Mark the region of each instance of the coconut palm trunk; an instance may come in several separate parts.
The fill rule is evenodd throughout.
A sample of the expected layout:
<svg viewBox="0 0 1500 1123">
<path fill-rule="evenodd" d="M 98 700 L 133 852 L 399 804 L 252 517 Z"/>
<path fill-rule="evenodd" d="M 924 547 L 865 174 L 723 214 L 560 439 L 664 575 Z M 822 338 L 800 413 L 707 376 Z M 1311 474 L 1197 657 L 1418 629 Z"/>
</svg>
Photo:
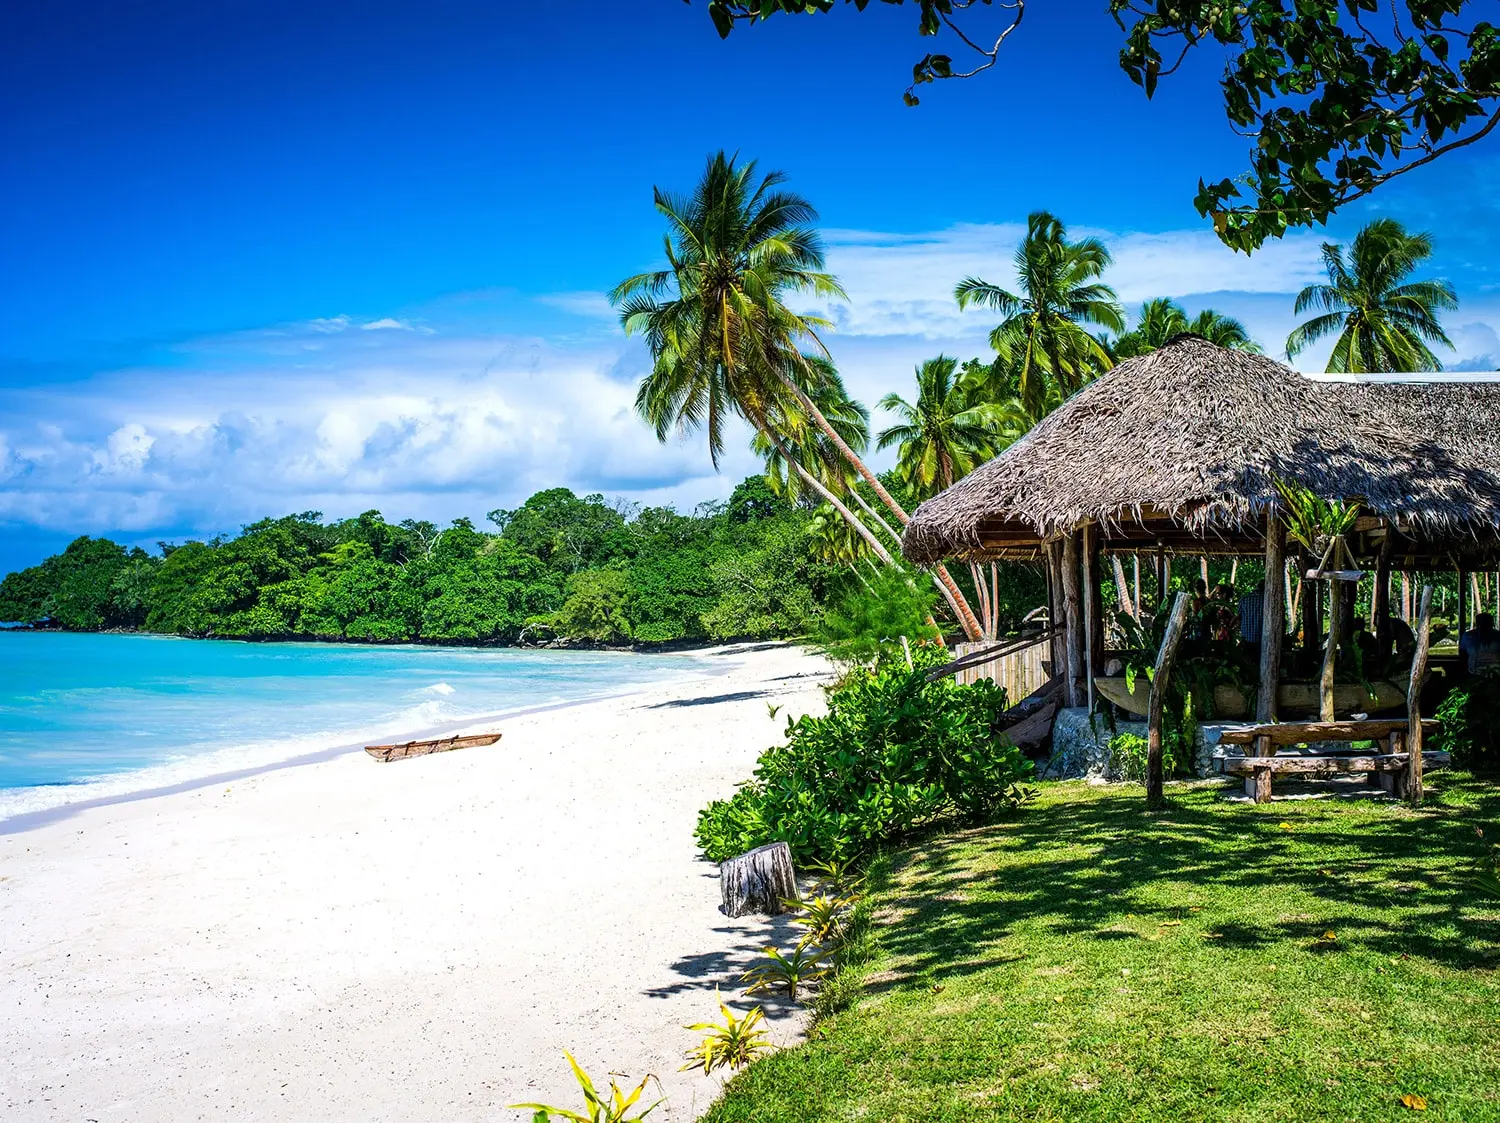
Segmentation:
<svg viewBox="0 0 1500 1123">
<path fill-rule="evenodd" d="M 907 513 L 863 461 L 841 437 L 809 395 L 787 373 L 781 372 L 781 380 L 831 444 L 866 482 L 904 528 L 910 520 Z M 953 611 L 968 640 L 972 642 L 982 639 L 983 630 L 976 616 L 951 575 L 941 562 L 932 568 L 933 576 Z"/>
</svg>

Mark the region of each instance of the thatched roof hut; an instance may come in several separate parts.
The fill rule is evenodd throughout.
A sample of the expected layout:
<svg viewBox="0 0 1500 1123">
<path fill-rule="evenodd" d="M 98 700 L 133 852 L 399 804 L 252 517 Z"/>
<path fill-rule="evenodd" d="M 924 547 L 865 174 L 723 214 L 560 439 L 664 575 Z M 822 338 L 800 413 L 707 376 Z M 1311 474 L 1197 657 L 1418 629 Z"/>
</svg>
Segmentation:
<svg viewBox="0 0 1500 1123">
<path fill-rule="evenodd" d="M 1297 480 L 1321 496 L 1363 500 L 1367 510 L 1394 525 L 1434 556 L 1493 557 L 1500 542 L 1500 384 L 1377 384 L 1316 382 L 1269 358 L 1220 348 L 1198 336 L 1183 335 L 1156 352 L 1124 362 L 1086 387 L 1005 452 L 917 509 L 903 536 L 904 555 L 925 565 L 944 557 L 1035 556 L 1044 541 L 1093 523 L 1104 547 L 1248 553 L 1259 551 L 1266 507 L 1275 498 L 1274 477 Z"/>
</svg>

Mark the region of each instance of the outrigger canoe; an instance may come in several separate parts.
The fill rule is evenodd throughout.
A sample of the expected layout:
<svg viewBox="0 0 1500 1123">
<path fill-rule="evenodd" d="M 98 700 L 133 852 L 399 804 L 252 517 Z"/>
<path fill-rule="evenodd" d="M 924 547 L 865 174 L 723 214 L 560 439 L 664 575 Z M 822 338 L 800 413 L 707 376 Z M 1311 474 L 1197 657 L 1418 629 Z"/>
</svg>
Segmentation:
<svg viewBox="0 0 1500 1123">
<path fill-rule="evenodd" d="M 366 746 L 365 751 L 379 762 L 389 762 L 402 759 L 465 748 L 489 745 L 498 741 L 501 736 L 500 732 L 474 735 L 412 741 L 396 744 Z"/>
</svg>

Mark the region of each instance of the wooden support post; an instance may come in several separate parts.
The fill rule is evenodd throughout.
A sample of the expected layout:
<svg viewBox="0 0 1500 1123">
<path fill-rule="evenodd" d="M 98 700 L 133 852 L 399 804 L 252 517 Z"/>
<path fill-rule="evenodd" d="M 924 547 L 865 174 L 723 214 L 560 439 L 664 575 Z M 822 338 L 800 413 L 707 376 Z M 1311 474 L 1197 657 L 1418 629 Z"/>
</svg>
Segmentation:
<svg viewBox="0 0 1500 1123">
<path fill-rule="evenodd" d="M 1379 778 L 1380 785 L 1383 791 L 1399 798 L 1405 794 L 1406 773 L 1401 770 L 1389 770 L 1380 772 Z M 1405 735 L 1399 731 L 1394 731 L 1389 735 L 1388 746 L 1388 752 L 1393 755 L 1401 753 L 1404 747 Z"/>
<path fill-rule="evenodd" d="M 1284 631 L 1284 581 L 1277 579 L 1277 573 L 1284 575 L 1285 529 L 1274 505 L 1267 510 L 1265 536 L 1265 581 L 1263 586 L 1262 627 L 1260 658 L 1260 678 L 1256 715 L 1258 723 L 1275 722 L 1279 682 L 1281 650 Z"/>
<path fill-rule="evenodd" d="M 1062 544 L 1054 539 L 1045 545 L 1049 603 L 1049 624 L 1052 629 L 1050 648 L 1052 675 L 1058 682 L 1063 684 L 1063 705 L 1068 704 L 1066 684 L 1067 666 L 1066 620 L 1062 588 Z"/>
<path fill-rule="evenodd" d="M 1165 608 L 1167 594 L 1170 584 L 1170 572 L 1168 560 L 1163 548 L 1159 546 L 1156 555 L 1157 609 Z"/>
<path fill-rule="evenodd" d="M 1318 585 L 1305 577 L 1305 572 L 1317 563 L 1317 559 L 1304 552 L 1299 563 L 1301 583 L 1303 646 L 1303 657 L 1304 673 L 1310 674 L 1321 649 L 1322 632 L 1321 627 L 1321 599 Z"/>
<path fill-rule="evenodd" d="M 1132 604 L 1124 567 L 1121 557 L 1118 553 L 1111 552 L 1110 557 L 1118 593 L 1118 599 L 1120 610 L 1134 617 L 1138 617 L 1138 612 Z"/>
<path fill-rule="evenodd" d="M 1413 806 L 1419 806 L 1423 798 L 1423 737 L 1420 694 L 1426 676 L 1430 642 L 1432 587 L 1428 585 L 1422 589 L 1416 638 L 1417 644 L 1413 660 L 1408 691 L 1408 727 L 1406 743 L 1409 754 L 1406 786 L 1408 798 Z"/>
<path fill-rule="evenodd" d="M 1256 804 L 1270 802 L 1272 792 L 1272 771 L 1268 768 L 1255 768 L 1245 780 L 1245 792 Z M 1255 739 L 1251 756 L 1259 758 L 1273 757 L 1274 751 L 1270 736 L 1262 735 Z"/>
<path fill-rule="evenodd" d="M 1084 672 L 1086 687 L 1086 708 L 1092 713 L 1094 708 L 1094 663 L 1095 643 L 1097 566 L 1096 561 L 1096 533 L 1093 525 L 1083 528 L 1082 535 L 1083 594 L 1084 602 Z"/>
<path fill-rule="evenodd" d="M 1184 630 L 1190 599 L 1185 592 L 1179 592 L 1175 600 L 1154 669 L 1148 706 L 1147 802 L 1149 807 L 1160 806 L 1163 797 L 1162 729 L 1166 694 L 1173 662 Z"/>
<path fill-rule="evenodd" d="M 1132 554 L 1133 566 L 1133 595 L 1134 613 L 1137 620 L 1143 619 L 1143 606 L 1141 596 L 1140 565 L 1139 552 Z"/>
<path fill-rule="evenodd" d="M 1208 556 L 1204 555 L 1200 557 L 1200 573 L 1205 589 L 1206 594 L 1212 592 L 1212 587 L 1210 583 Z"/>
<path fill-rule="evenodd" d="M 1104 564 L 1101 549 L 1100 535 L 1097 527 L 1091 527 L 1088 532 L 1091 542 L 1091 560 L 1086 563 L 1086 571 L 1091 571 L 1090 614 L 1089 620 L 1090 656 L 1088 667 L 1091 675 L 1102 674 L 1105 662 L 1104 655 L 1106 648 L 1106 620 L 1102 592 Z"/>
<path fill-rule="evenodd" d="M 1336 580 L 1329 579 L 1329 595 L 1328 634 L 1320 680 L 1321 699 L 1320 714 L 1323 721 L 1335 721 L 1334 702 L 1334 682 L 1343 604 L 1342 588 Z"/>
<path fill-rule="evenodd" d="M 1063 539 L 1061 580 L 1064 602 L 1066 646 L 1066 695 L 1069 707 L 1078 707 L 1084 704 L 1083 660 L 1083 643 L 1084 635 L 1080 581 L 1079 533 L 1071 532 Z"/>
<path fill-rule="evenodd" d="M 1469 602 L 1469 590 L 1468 571 L 1461 563 L 1457 572 L 1458 587 L 1457 592 L 1457 624 L 1456 628 L 1457 636 L 1461 640 L 1463 634 L 1468 628 Z"/>
<path fill-rule="evenodd" d="M 1394 542 L 1395 528 L 1388 524 L 1378 552 L 1372 599 L 1370 629 L 1383 650 L 1387 650 L 1390 640 L 1389 618 L 1390 610 L 1390 565 Z"/>
</svg>

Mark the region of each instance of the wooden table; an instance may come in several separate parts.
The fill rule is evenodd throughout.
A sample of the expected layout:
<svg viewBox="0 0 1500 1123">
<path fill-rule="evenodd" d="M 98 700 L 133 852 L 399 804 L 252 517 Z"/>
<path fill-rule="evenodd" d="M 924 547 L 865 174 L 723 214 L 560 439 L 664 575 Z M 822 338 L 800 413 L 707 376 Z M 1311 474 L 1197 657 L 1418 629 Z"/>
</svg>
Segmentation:
<svg viewBox="0 0 1500 1123">
<path fill-rule="evenodd" d="M 1217 753 L 1215 761 L 1221 773 L 1244 776 L 1246 793 L 1257 803 L 1269 802 L 1274 774 L 1365 773 L 1386 791 L 1399 796 L 1404 795 L 1409 754 L 1404 750 L 1409 723 L 1403 719 L 1263 724 L 1227 729 L 1220 735 L 1221 746 L 1245 745 L 1242 753 Z M 1356 741 L 1375 740 L 1380 749 L 1344 753 L 1277 755 L 1277 749 L 1293 745 Z M 1448 766 L 1451 756 L 1442 752 L 1423 752 L 1421 762 L 1425 768 Z M 1428 718 L 1421 723 L 1424 736 L 1437 730 L 1439 722 Z"/>
</svg>

